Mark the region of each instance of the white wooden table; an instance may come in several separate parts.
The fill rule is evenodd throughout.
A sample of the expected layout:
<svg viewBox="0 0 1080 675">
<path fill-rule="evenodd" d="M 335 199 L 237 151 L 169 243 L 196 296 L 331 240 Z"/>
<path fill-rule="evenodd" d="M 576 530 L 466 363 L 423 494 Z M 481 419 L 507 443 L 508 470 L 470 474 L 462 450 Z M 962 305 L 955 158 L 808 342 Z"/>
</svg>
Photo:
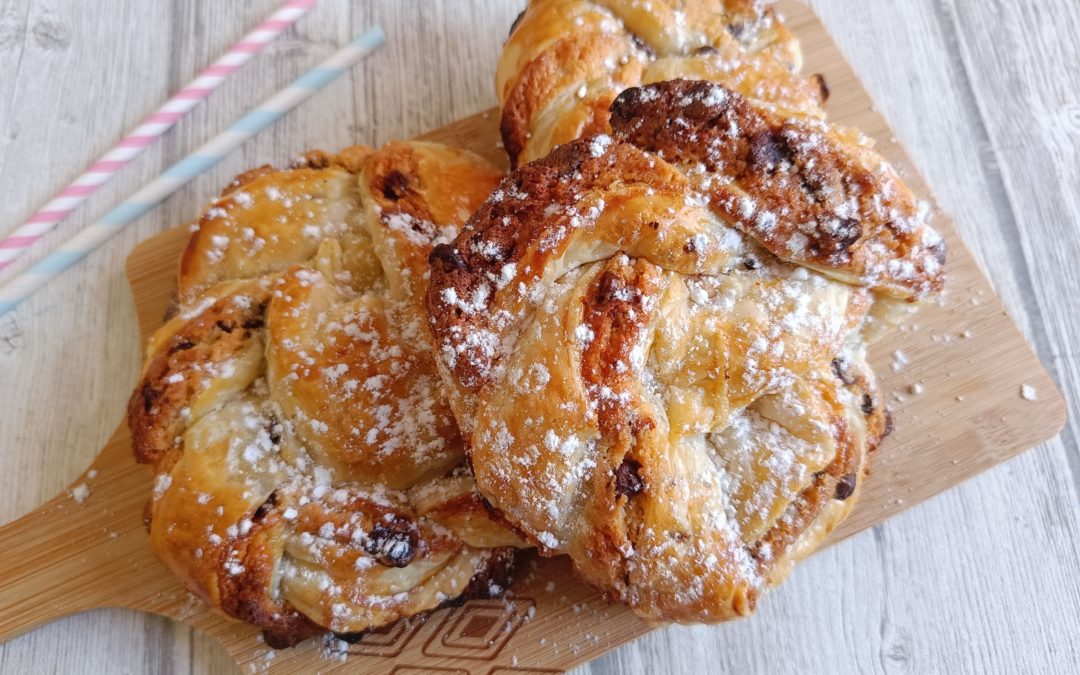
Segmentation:
<svg viewBox="0 0 1080 675">
<path fill-rule="evenodd" d="M 1006 303 L 1070 400 L 1073 419 L 1060 438 L 804 563 L 783 588 L 764 599 L 756 618 L 720 627 L 662 629 L 581 669 L 590 673 L 783 672 L 1075 672 L 1080 666 L 1080 461 L 1076 418 L 1080 416 L 1080 82 L 1080 3 L 1075 0 L 812 0 L 987 270 Z M 59 491 L 89 462 L 119 421 L 138 368 L 137 330 L 121 263 L 135 242 L 188 219 L 237 172 L 265 162 L 282 163 L 308 147 L 339 148 L 355 142 L 375 144 L 416 134 L 494 105 L 493 70 L 502 39 L 524 0 L 327 0 L 55 232 L 49 242 L 62 240 L 358 32 L 376 21 L 386 28 L 390 46 L 185 189 L 9 316 L 0 319 L 0 523 L 15 518 Z M 0 0 L 0 232 L 14 226 L 277 5 L 279 1 Z M 49 625 L 0 647 L 1 673 L 234 672 L 223 650 L 190 629 L 162 618 L 119 610 L 91 612 Z M 39 258 L 48 244 L 22 262 Z"/>
</svg>

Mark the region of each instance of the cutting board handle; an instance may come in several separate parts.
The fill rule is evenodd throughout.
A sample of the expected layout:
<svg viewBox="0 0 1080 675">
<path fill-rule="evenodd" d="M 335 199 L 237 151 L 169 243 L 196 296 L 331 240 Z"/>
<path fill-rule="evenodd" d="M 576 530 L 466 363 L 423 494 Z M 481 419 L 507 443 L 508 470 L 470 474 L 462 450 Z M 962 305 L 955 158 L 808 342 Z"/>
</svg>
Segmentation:
<svg viewBox="0 0 1080 675">
<path fill-rule="evenodd" d="M 134 567 L 145 566 L 146 535 L 141 520 L 141 510 L 149 492 L 150 479 L 145 470 L 134 463 L 125 449 L 130 446 L 126 429 L 121 428 L 87 471 L 62 493 L 26 516 L 0 527 L 0 643 L 57 618 L 96 607 L 137 606 L 129 598 L 117 597 L 116 589 L 137 582 L 140 574 Z"/>
</svg>

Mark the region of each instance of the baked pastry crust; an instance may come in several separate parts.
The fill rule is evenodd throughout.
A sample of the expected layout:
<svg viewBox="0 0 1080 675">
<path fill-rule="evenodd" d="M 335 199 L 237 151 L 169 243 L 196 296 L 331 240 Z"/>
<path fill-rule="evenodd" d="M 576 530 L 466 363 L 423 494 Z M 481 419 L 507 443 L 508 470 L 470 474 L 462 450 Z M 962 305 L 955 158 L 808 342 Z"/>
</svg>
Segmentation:
<svg viewBox="0 0 1080 675">
<path fill-rule="evenodd" d="M 757 0 L 532 0 L 514 27 L 500 57 L 496 79 L 496 89 L 502 111 L 501 129 L 505 147 L 515 166 L 547 155 L 555 146 L 582 137 L 606 132 L 610 102 L 625 88 L 677 78 L 713 80 L 748 97 L 777 104 L 807 116 L 823 116 L 821 105 L 828 94 L 820 77 L 800 77 L 801 57 L 798 42 L 766 2 Z"/>
<path fill-rule="evenodd" d="M 151 545 L 158 556 L 199 596 L 232 616 L 264 628 L 269 642 L 280 647 L 325 630 L 354 634 L 469 596 L 498 594 L 508 583 L 516 547 L 525 543 L 491 517 L 465 465 L 461 439 L 440 383 L 421 313 L 427 281 L 427 256 L 433 243 L 449 240 L 500 177 L 498 171 L 474 155 L 430 143 L 391 143 L 379 151 L 356 146 L 336 155 L 311 152 L 290 169 L 259 168 L 242 175 L 202 214 L 180 262 L 177 314 L 150 339 L 142 380 L 132 396 L 128 413 L 136 459 L 153 467 L 158 481 L 147 511 Z"/>
<path fill-rule="evenodd" d="M 613 137 L 628 141 L 673 163 L 694 179 L 715 210 L 777 257 L 901 300 L 916 301 L 943 290 L 946 243 L 927 221 L 928 214 L 888 162 L 873 150 L 871 141 L 858 132 L 754 102 L 709 82 L 677 79 L 623 92 L 610 108 Z"/>
<path fill-rule="evenodd" d="M 869 206 L 859 213 L 859 236 L 793 247 L 806 234 L 777 215 L 773 228 L 760 227 L 761 215 L 775 204 L 820 218 L 841 206 L 815 198 L 805 157 L 813 157 L 822 180 L 841 189 L 864 191 L 865 204 L 889 203 L 907 215 L 910 195 L 865 144 L 808 117 L 780 118 L 773 109 L 712 83 L 675 81 L 628 90 L 615 101 L 608 135 L 573 141 L 506 177 L 453 243 L 434 247 L 427 306 L 440 364 L 482 494 L 547 555 L 569 554 L 579 575 L 651 621 L 710 622 L 747 614 L 762 589 L 784 577 L 793 562 L 811 552 L 849 511 L 868 468 L 868 455 L 889 429 L 888 417 L 866 359 L 866 327 L 876 296 L 925 297 L 940 288 L 942 270 L 922 260 L 944 261 L 940 241 L 922 221 L 901 227 Z M 721 119 L 753 130 L 752 134 L 708 135 Z M 897 262 L 920 269 L 919 277 L 877 273 Z M 731 199 L 752 200 L 755 209 L 730 208 Z"/>
</svg>

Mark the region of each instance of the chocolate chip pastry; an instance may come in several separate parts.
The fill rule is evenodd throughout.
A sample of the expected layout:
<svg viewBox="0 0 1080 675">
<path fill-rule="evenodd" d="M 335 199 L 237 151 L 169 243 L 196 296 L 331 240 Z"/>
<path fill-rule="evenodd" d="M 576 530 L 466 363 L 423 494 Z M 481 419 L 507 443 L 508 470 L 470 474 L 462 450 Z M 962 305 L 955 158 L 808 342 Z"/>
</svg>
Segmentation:
<svg viewBox="0 0 1080 675">
<path fill-rule="evenodd" d="M 394 143 L 376 151 L 354 146 L 337 155 L 312 152 L 290 169 L 259 168 L 242 175 L 203 212 L 180 261 L 177 313 L 151 338 L 141 381 L 131 397 L 128 415 L 137 460 L 152 466 L 157 478 L 147 515 L 151 546 L 162 561 L 202 599 L 232 616 L 265 629 L 268 644 L 284 647 L 319 632 L 355 634 L 465 598 L 499 595 L 508 585 L 516 548 L 525 542 L 490 517 L 466 465 L 462 441 L 435 367 L 422 308 L 427 281 L 426 258 L 434 243 L 449 241 L 498 180 L 500 172 L 472 154 L 428 143 Z"/>
<path fill-rule="evenodd" d="M 870 467 L 867 459 L 891 426 L 866 357 L 868 344 L 897 306 L 915 305 L 942 290 L 946 248 L 908 188 L 862 137 L 810 115 L 794 114 L 709 81 L 677 79 L 625 90 L 613 101 L 605 133 L 568 143 L 507 176 L 451 244 L 433 249 L 427 303 L 436 349 L 482 495 L 547 555 L 569 554 L 580 576 L 650 621 L 712 622 L 750 613 L 761 591 L 779 581 L 849 513 Z"/>
</svg>

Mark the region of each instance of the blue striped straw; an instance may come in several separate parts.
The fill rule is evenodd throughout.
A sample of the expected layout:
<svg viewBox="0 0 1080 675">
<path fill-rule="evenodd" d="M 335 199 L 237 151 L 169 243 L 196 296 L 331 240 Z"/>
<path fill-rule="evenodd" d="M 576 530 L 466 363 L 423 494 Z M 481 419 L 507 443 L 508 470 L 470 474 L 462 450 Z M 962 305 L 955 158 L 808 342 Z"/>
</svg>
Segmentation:
<svg viewBox="0 0 1080 675">
<path fill-rule="evenodd" d="M 341 75 L 350 67 L 385 43 L 385 36 L 381 28 L 375 27 L 354 39 L 345 47 L 237 121 L 222 133 L 168 169 L 163 174 L 107 213 L 101 219 L 84 229 L 38 263 L 0 288 L 0 317 L 9 312 L 23 300 L 96 249 L 109 239 L 196 177 L 221 161 L 225 156 Z"/>
</svg>

